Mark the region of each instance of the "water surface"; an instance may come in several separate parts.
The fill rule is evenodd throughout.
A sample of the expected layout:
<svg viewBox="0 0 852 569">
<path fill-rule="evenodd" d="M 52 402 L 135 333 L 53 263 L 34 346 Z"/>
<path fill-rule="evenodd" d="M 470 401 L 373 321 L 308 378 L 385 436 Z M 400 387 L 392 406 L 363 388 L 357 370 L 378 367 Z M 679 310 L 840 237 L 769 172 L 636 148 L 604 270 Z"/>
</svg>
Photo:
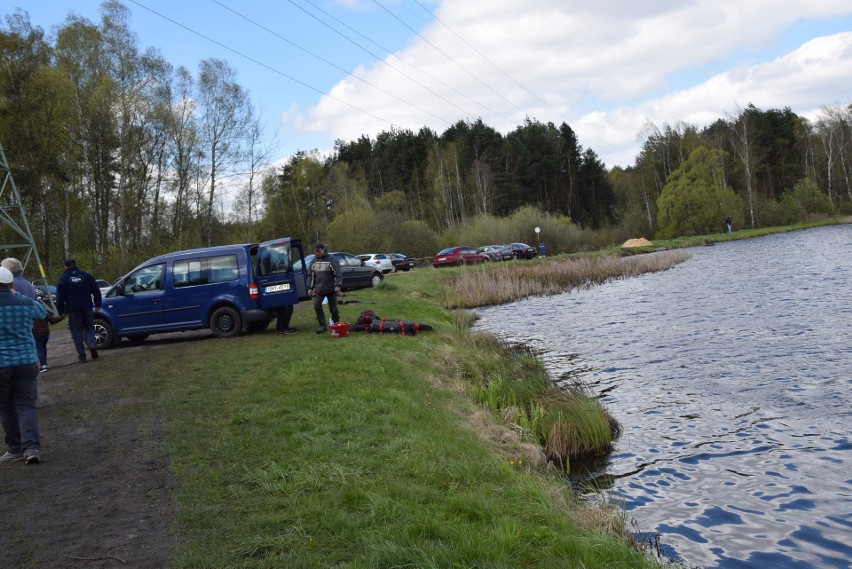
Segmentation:
<svg viewBox="0 0 852 569">
<path fill-rule="evenodd" d="M 658 533 L 664 554 L 695 567 L 744 568 L 851 567 L 852 548 L 852 291 L 852 224 L 820 228 L 689 249 L 692 258 L 670 270 L 610 283 L 593 289 L 481 309 L 478 325 L 509 341 L 526 343 L 538 351 L 553 376 L 564 381 L 579 377 L 594 390 L 625 429 L 612 455 L 585 475 L 585 481 L 622 500 L 638 532 Z"/>
</svg>

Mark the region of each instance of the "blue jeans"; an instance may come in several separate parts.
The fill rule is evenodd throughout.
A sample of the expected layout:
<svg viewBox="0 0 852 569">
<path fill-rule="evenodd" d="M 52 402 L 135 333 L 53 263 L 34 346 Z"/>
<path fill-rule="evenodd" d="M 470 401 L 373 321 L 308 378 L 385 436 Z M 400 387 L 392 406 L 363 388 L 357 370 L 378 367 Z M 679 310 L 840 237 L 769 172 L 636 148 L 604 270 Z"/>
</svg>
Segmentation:
<svg viewBox="0 0 852 569">
<path fill-rule="evenodd" d="M 93 324 L 93 310 L 74 312 L 68 312 L 68 327 L 78 355 L 78 359 L 82 361 L 86 359 L 84 339 L 89 348 L 96 348 L 96 342 Z"/>
<path fill-rule="evenodd" d="M 47 366 L 47 344 L 50 336 L 34 336 L 38 356 L 39 362 L 41 366 Z"/>
<path fill-rule="evenodd" d="M 36 407 L 38 366 L 34 363 L 28 365 L 9 367 L 0 367 L 0 419 L 5 435 L 5 442 L 10 452 L 16 454 L 20 453 L 27 449 L 40 450 L 40 433 Z"/>
</svg>

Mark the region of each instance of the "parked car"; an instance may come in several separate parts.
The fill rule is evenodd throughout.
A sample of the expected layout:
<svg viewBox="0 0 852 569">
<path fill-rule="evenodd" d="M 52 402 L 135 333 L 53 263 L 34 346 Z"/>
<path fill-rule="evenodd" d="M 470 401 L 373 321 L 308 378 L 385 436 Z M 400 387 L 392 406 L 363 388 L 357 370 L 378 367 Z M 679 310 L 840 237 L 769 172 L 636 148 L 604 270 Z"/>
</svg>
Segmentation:
<svg viewBox="0 0 852 569">
<path fill-rule="evenodd" d="M 531 259 L 537 256 L 537 250 L 533 247 L 523 243 L 510 243 L 506 245 L 512 250 L 513 254 L 516 259 Z"/>
<path fill-rule="evenodd" d="M 397 253 L 390 253 L 389 256 L 396 270 L 408 271 L 411 269 L 416 267 L 416 258 Z"/>
<path fill-rule="evenodd" d="M 465 246 L 447 248 L 440 251 L 433 257 L 432 264 L 435 268 L 453 266 L 459 266 L 473 264 L 479 264 L 490 261 L 489 257 L 481 253 L 472 247 Z"/>
<path fill-rule="evenodd" d="M 386 274 L 394 271 L 395 268 L 390 257 L 386 254 L 360 254 L 356 257 L 365 263 L 365 265 L 377 268 L 383 273 Z"/>
<path fill-rule="evenodd" d="M 515 258 L 511 250 L 505 246 L 501 245 L 489 245 L 478 248 L 478 250 L 489 257 L 493 261 L 502 261 L 511 260 Z"/>
<path fill-rule="evenodd" d="M 55 306 L 56 298 L 56 287 L 53 285 L 47 285 L 46 289 L 44 284 L 40 284 L 33 281 L 32 283 L 36 291 L 37 299 L 45 299 L 48 291 Z"/>
<path fill-rule="evenodd" d="M 341 266 L 343 285 L 341 290 L 351 290 L 361 288 L 376 286 L 381 283 L 384 277 L 382 272 L 377 268 L 365 265 L 362 261 L 350 253 L 340 252 L 331 252 L 330 254 L 337 258 Z M 305 259 L 304 266 L 308 268 L 304 271 L 307 279 L 309 269 L 314 259 L 314 255 L 308 255 Z M 297 261 L 294 265 L 294 270 L 298 272 L 302 271 L 302 263 Z"/>
<path fill-rule="evenodd" d="M 293 269 L 294 259 L 304 260 L 300 240 L 281 238 L 258 244 L 242 244 L 186 250 L 157 256 L 138 266 L 112 286 L 102 301 L 102 309 L 95 314 L 94 325 L 98 348 L 108 348 L 124 337 L 134 341 L 144 340 L 149 334 L 210 328 L 216 337 L 233 337 L 243 330 L 254 331 L 265 329 L 283 306 L 296 304 L 301 300 L 308 300 L 305 275 Z"/>
<path fill-rule="evenodd" d="M 104 279 L 95 279 L 98 286 L 102 295 L 102 296 L 106 294 L 111 286 L 112 286 L 109 282 Z"/>
</svg>

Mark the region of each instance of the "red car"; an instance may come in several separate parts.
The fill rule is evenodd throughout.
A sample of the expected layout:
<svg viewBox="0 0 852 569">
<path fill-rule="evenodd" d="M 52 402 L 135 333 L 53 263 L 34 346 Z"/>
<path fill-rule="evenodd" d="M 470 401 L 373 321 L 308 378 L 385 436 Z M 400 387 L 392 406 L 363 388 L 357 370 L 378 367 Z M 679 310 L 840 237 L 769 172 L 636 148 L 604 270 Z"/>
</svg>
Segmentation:
<svg viewBox="0 0 852 569">
<path fill-rule="evenodd" d="M 473 264 L 480 264 L 490 261 L 489 257 L 479 252 L 476 248 L 464 246 L 454 247 L 441 250 L 433 257 L 432 263 L 435 268 L 453 266 L 459 266 Z"/>
</svg>

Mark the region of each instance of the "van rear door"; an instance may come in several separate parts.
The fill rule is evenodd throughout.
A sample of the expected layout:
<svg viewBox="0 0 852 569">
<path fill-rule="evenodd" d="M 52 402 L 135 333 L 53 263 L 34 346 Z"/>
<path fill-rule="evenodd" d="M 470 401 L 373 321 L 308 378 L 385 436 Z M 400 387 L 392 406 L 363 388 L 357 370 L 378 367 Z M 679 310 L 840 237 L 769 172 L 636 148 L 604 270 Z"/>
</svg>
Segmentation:
<svg viewBox="0 0 852 569">
<path fill-rule="evenodd" d="M 306 273 L 303 271 L 295 272 L 294 263 L 301 261 L 297 266 L 304 266 L 304 257 L 300 241 L 288 237 L 269 241 L 259 244 L 255 259 L 255 277 L 260 299 L 260 309 L 273 310 L 289 304 L 297 304 L 300 299 L 306 299 Z"/>
</svg>

